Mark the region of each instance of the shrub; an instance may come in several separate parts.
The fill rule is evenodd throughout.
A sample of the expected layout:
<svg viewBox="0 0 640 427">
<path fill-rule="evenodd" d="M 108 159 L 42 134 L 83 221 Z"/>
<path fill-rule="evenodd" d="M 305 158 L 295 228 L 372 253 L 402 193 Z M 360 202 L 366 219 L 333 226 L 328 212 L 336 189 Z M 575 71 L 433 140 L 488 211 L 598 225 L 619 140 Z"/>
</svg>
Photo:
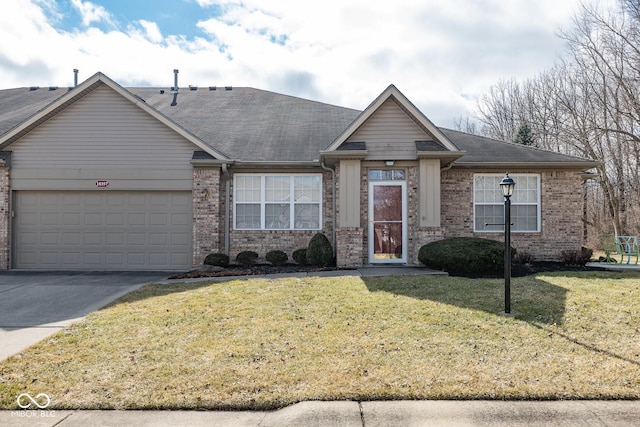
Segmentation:
<svg viewBox="0 0 640 427">
<path fill-rule="evenodd" d="M 271 250 L 273 251 L 268 252 L 265 257 L 268 262 L 275 266 L 281 266 L 285 264 L 288 259 L 288 257 L 286 253 L 280 250 Z"/>
<path fill-rule="evenodd" d="M 319 232 L 314 235 L 310 241 L 306 252 L 307 262 L 312 265 L 325 267 L 331 265 L 333 261 L 333 251 L 331 243 L 325 235 Z"/>
<path fill-rule="evenodd" d="M 494 240 L 471 237 L 461 237 L 442 240 L 426 244 L 419 249 L 418 260 L 427 267 L 446 271 L 450 273 L 459 274 L 496 273 L 504 270 L 504 243 Z M 517 253 L 512 247 L 512 257 Z"/>
<path fill-rule="evenodd" d="M 292 257 L 295 262 L 300 265 L 306 265 L 307 263 L 307 249 L 305 248 L 301 248 L 303 249 L 298 249 L 293 252 Z"/>
<path fill-rule="evenodd" d="M 519 252 L 514 256 L 513 261 L 514 264 L 527 265 L 533 263 L 535 260 L 533 255 L 527 252 Z"/>
<path fill-rule="evenodd" d="M 258 257 L 257 253 L 253 251 L 241 251 L 236 257 L 236 262 L 245 267 L 247 267 L 255 265 L 255 263 Z"/>
<path fill-rule="evenodd" d="M 204 260 L 203 264 L 208 265 L 223 267 L 228 267 L 229 263 L 229 256 L 223 253 L 211 253 L 206 256 Z"/>
<path fill-rule="evenodd" d="M 570 266 L 577 267 L 581 267 L 585 266 L 587 262 L 589 262 L 593 254 L 593 250 L 585 247 L 582 247 L 580 251 L 577 250 L 565 251 L 562 252 L 562 258 L 565 265 Z"/>
</svg>

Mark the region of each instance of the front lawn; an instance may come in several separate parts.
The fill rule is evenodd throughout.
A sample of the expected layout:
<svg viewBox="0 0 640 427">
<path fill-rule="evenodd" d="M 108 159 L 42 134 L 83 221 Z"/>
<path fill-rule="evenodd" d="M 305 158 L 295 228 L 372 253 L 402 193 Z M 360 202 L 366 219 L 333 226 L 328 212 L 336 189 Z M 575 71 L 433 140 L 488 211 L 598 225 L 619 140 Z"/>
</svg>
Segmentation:
<svg viewBox="0 0 640 427">
<path fill-rule="evenodd" d="M 503 308 L 503 282 L 499 279 L 475 279 L 435 276 L 308 278 L 267 279 L 259 278 L 210 284 L 149 285 L 22 353 L 0 363 L 0 408 L 17 409 L 16 398 L 20 393 L 48 393 L 52 408 L 118 409 L 149 408 L 270 409 L 305 400 L 458 399 L 640 399 L 640 274 L 634 273 L 572 272 L 530 276 L 512 279 L 512 309 L 518 317 L 508 318 L 497 315 Z"/>
</svg>

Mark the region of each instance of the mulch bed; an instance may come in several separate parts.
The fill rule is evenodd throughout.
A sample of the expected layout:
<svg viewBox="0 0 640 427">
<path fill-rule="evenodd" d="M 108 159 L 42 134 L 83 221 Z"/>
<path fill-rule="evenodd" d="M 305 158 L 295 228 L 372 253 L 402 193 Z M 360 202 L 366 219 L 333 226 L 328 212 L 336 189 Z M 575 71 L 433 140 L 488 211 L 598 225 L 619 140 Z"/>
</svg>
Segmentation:
<svg viewBox="0 0 640 427">
<path fill-rule="evenodd" d="M 245 267 L 236 265 L 232 265 L 220 271 L 206 271 L 196 270 L 171 276 L 169 279 L 181 279 L 215 277 L 242 276 L 275 274 L 305 272 L 319 272 L 321 271 L 354 270 L 349 268 L 323 267 L 306 266 L 294 264 L 286 264 L 282 266 L 275 266 L 267 264 L 259 264 L 251 267 Z M 600 270 L 602 269 L 582 266 L 569 266 L 561 262 L 536 262 L 527 264 L 516 264 L 512 265 L 512 277 L 521 277 L 544 272 L 567 271 L 587 271 Z M 503 272 L 479 274 L 450 273 L 451 276 L 456 276 L 478 278 L 499 278 L 503 277 Z"/>
</svg>

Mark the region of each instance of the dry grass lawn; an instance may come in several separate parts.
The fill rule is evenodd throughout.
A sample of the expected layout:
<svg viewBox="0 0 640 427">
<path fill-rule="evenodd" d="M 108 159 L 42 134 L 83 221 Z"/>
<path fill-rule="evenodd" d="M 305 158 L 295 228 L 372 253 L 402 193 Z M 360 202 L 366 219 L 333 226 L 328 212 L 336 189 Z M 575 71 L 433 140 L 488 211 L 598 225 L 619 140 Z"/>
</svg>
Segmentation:
<svg viewBox="0 0 640 427">
<path fill-rule="evenodd" d="M 48 393 L 53 409 L 72 408 L 161 408 L 264 409 L 280 407 L 303 400 L 458 399 L 640 399 L 640 274 L 588 272 L 531 276 L 512 280 L 512 308 L 518 317 L 508 318 L 497 315 L 503 307 L 503 280 L 413 276 L 363 279 L 355 277 L 325 278 L 250 279 L 208 284 L 150 285 L 126 296 L 110 306 L 16 356 L 0 363 L 0 408 L 15 409 L 19 393 Z"/>
</svg>

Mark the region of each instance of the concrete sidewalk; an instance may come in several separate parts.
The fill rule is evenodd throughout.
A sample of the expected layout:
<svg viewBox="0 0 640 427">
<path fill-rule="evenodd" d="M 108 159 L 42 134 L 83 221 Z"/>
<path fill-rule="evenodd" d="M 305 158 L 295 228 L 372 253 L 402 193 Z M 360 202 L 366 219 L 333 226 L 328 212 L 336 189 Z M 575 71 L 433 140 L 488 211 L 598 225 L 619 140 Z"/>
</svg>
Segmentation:
<svg viewBox="0 0 640 427">
<path fill-rule="evenodd" d="M 586 426 L 638 426 L 640 422 L 640 401 L 546 401 L 542 402 L 520 401 L 403 401 L 357 402 L 347 401 L 325 402 L 304 402 L 274 411 L 62 411 L 35 410 L 33 411 L 0 411 L 0 426 L 29 427 L 151 426 L 158 427 L 193 426 L 247 426 L 256 427 L 279 426 L 342 426 L 349 427 L 400 426 L 404 427 L 423 426 L 555 426 L 559 427 Z"/>
</svg>

